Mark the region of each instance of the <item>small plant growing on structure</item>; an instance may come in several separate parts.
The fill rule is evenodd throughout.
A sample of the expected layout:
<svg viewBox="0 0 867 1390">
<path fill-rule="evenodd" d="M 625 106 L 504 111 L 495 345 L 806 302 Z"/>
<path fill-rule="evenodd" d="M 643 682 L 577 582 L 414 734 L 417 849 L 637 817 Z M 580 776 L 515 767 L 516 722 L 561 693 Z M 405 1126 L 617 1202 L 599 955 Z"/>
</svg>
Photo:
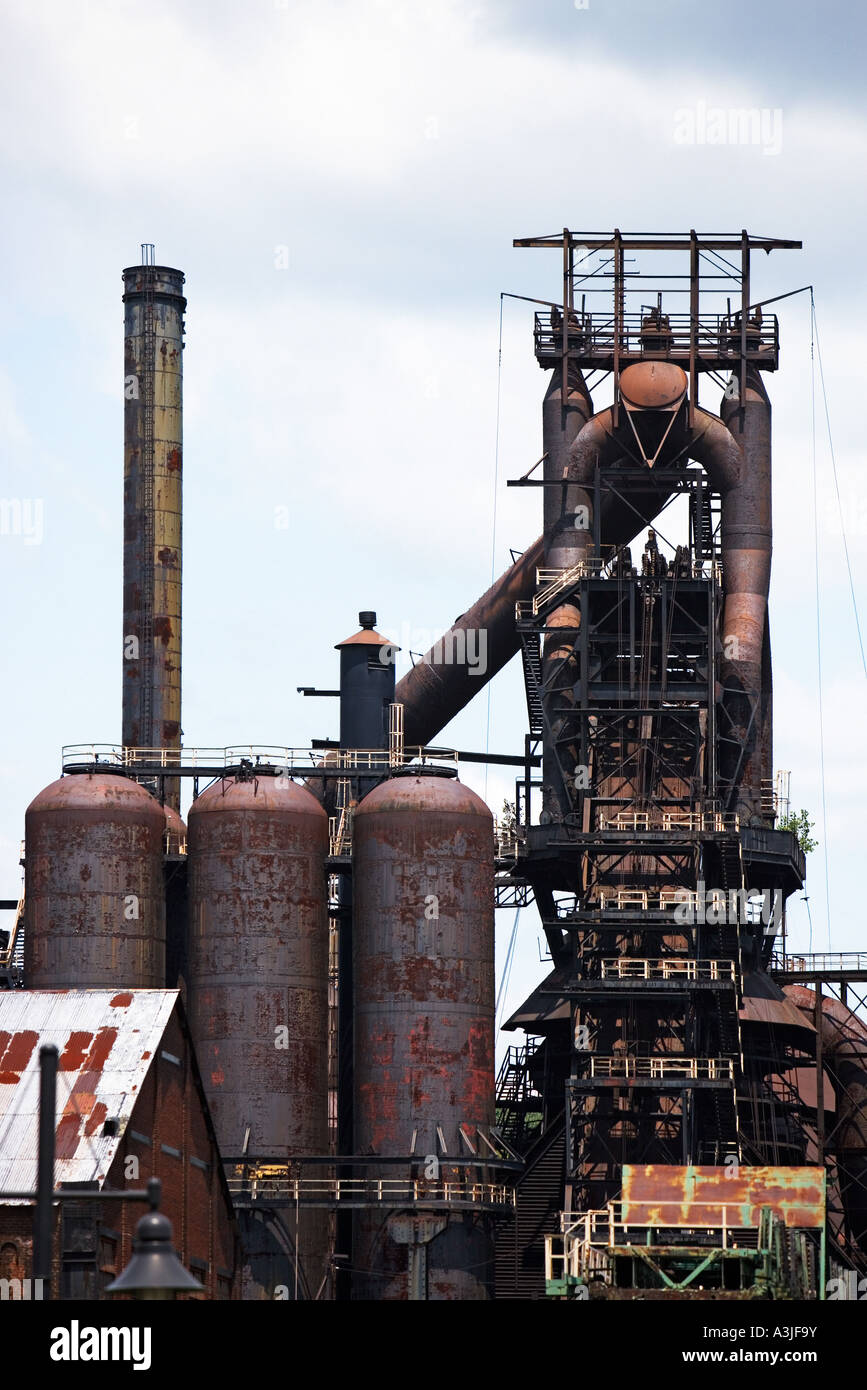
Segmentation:
<svg viewBox="0 0 867 1390">
<path fill-rule="evenodd" d="M 817 849 L 818 842 L 812 838 L 811 834 L 814 824 L 805 808 L 799 811 L 790 813 L 779 820 L 777 824 L 778 829 L 789 831 L 795 835 L 802 851 L 807 854 Z"/>
</svg>

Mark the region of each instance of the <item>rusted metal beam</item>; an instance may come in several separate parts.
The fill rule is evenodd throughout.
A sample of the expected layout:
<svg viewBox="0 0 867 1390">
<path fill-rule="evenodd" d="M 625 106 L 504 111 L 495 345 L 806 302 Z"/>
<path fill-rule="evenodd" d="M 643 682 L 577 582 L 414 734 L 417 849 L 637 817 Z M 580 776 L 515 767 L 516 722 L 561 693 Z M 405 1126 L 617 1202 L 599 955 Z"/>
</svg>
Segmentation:
<svg viewBox="0 0 867 1390">
<path fill-rule="evenodd" d="M 656 250 L 660 251 L 677 250 L 690 251 L 692 242 L 691 238 L 683 238 L 674 233 L 670 236 L 660 235 L 624 234 L 621 239 L 624 250 Z M 739 251 L 743 243 L 743 234 L 723 235 L 697 234 L 701 249 Z M 588 250 L 612 249 L 615 239 L 611 235 L 567 233 L 572 246 L 580 245 Z M 802 249 L 803 243 L 799 240 L 748 237 L 749 248 L 769 252 L 775 249 Z M 559 248 L 563 245 L 564 233 L 559 233 L 550 237 L 523 238 L 513 239 L 513 248 Z"/>
</svg>

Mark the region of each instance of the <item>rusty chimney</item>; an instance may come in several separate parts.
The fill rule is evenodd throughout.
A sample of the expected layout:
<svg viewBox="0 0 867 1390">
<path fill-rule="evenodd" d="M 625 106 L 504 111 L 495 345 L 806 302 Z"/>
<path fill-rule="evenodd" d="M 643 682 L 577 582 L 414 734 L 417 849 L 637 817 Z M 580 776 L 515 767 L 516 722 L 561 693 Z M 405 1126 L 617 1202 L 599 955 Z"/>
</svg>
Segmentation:
<svg viewBox="0 0 867 1390">
<path fill-rule="evenodd" d="M 186 302 L 182 292 L 185 277 L 180 270 L 155 265 L 153 245 L 142 246 L 142 264 L 124 270 L 124 521 L 122 742 L 125 748 L 180 749 L 181 734 L 182 353 Z M 166 780 L 165 803 L 179 810 L 179 780 Z"/>
</svg>

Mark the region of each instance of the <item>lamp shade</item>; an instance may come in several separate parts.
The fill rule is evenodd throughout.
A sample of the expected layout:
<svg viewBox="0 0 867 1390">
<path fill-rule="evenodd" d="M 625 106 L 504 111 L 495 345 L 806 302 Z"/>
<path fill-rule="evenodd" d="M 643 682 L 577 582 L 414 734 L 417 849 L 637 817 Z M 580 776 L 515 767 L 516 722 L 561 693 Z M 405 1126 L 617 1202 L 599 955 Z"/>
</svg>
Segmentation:
<svg viewBox="0 0 867 1390">
<path fill-rule="evenodd" d="M 130 1293 L 146 1298 L 168 1297 L 178 1292 L 204 1292 L 204 1287 L 181 1263 L 172 1244 L 172 1227 L 170 1221 L 158 1211 L 150 1210 L 137 1224 L 132 1257 L 126 1269 L 107 1288 L 106 1293 Z"/>
</svg>

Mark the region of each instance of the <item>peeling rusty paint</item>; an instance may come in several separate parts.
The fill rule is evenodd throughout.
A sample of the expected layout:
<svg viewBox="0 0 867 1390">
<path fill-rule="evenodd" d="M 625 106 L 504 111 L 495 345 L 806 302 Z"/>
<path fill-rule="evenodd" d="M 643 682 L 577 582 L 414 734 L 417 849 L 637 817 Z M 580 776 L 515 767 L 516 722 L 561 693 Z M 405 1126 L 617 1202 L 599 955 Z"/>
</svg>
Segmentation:
<svg viewBox="0 0 867 1390">
<path fill-rule="evenodd" d="M 56 1132 L 56 1160 L 63 1160 L 72 1158 L 76 1152 L 79 1140 L 79 1115 L 74 1111 L 65 1110 L 57 1125 Z"/>
<path fill-rule="evenodd" d="M 164 814 L 156 800 L 129 778 L 106 774 L 66 776 L 43 790 L 28 807 L 25 818 L 27 929 L 25 936 L 25 978 L 30 988 L 45 989 L 71 986 L 160 988 L 165 982 L 165 901 L 162 865 Z M 130 900 L 136 901 L 136 917 L 126 910 Z"/>
<path fill-rule="evenodd" d="M 328 1149 L 327 1005 L 328 941 L 325 862 L 328 840 L 328 817 L 316 799 L 302 787 L 269 777 L 258 780 L 217 782 L 198 797 L 189 811 L 187 839 L 191 933 L 189 957 L 190 1023 L 219 1145 L 224 1154 L 240 1154 L 248 1125 L 250 1155 L 323 1155 Z M 304 1279 L 315 1291 L 327 1270 L 328 1218 L 322 1211 L 300 1210 L 298 1244 Z"/>
<path fill-rule="evenodd" d="M 108 1113 L 106 1105 L 102 1102 L 96 1102 L 85 1125 L 84 1130 L 85 1136 L 90 1137 L 94 1135 L 103 1125 Z"/>
<path fill-rule="evenodd" d="M 39 1046 L 52 1041 L 59 1050 L 56 1133 L 57 1182 L 88 1181 L 108 1170 L 158 1040 L 162 1037 L 178 997 L 177 991 L 159 990 L 128 991 L 118 995 L 116 990 L 60 990 L 8 991 L 0 995 L 0 1020 L 16 1024 L 0 1031 L 0 1127 L 5 1139 L 0 1151 L 0 1189 L 26 1189 L 34 1182 L 35 1140 L 39 1100 Z M 103 1128 L 108 1117 L 118 1117 L 118 1134 L 106 1135 Z M 117 997 L 129 1000 L 118 1015 Z M 24 1020 L 33 1022 L 33 1028 L 20 1026 Z M 122 1028 L 112 1025 L 120 1016 Z"/>
<path fill-rule="evenodd" d="M 19 1080 L 21 1072 L 26 1068 L 38 1041 L 38 1033 L 28 1030 L 18 1032 L 12 1035 L 0 1033 L 0 1068 L 3 1074 L 0 1079 L 14 1085 Z"/>
<path fill-rule="evenodd" d="M 178 270 L 160 266 L 153 271 L 158 292 L 156 301 L 146 299 L 146 278 L 135 268 L 124 270 L 124 370 L 142 383 L 139 397 L 124 402 L 124 635 L 153 632 L 153 647 L 141 650 L 141 679 L 123 681 L 123 742 L 125 746 L 154 746 L 179 747 L 181 718 L 181 652 L 182 372 L 185 299 L 183 295 L 184 275 Z M 166 801 L 179 811 L 180 783 L 176 777 L 166 782 Z M 153 312 L 153 338 L 146 319 Z M 124 677 L 133 663 L 124 659 Z M 166 735 L 167 726 L 178 730 L 174 735 Z M 145 684 L 150 698 L 145 704 Z"/>
<path fill-rule="evenodd" d="M 59 1071 L 78 1071 L 82 1065 L 94 1035 L 86 1031 L 74 1031 L 70 1035 L 59 1059 Z"/>
<path fill-rule="evenodd" d="M 102 1071 L 107 1061 L 118 1035 L 118 1028 L 106 1027 L 101 1027 L 91 1046 L 82 1066 L 83 1072 Z"/>
<path fill-rule="evenodd" d="M 481 800 L 458 782 L 433 776 L 409 775 L 392 778 L 369 793 L 356 809 L 353 831 L 354 874 L 355 1100 L 355 1152 L 397 1157 L 410 1154 L 437 1155 L 442 1163 L 466 1150 L 459 1130 L 471 1133 L 494 1122 L 494 980 L 492 815 Z M 434 1298 L 487 1298 L 489 1238 L 481 1224 L 472 1234 L 457 1223 L 447 1225 L 430 1249 L 429 1290 Z M 359 1212 L 354 1260 L 360 1272 L 354 1297 L 399 1299 L 407 1297 L 406 1247 L 382 1235 L 382 1216 Z"/>
<path fill-rule="evenodd" d="M 131 993 L 127 992 L 114 995 L 110 1002 L 111 1007 L 127 1008 L 132 1002 L 133 997 Z"/>
<path fill-rule="evenodd" d="M 307 790 L 269 777 L 260 781 L 215 783 L 196 800 L 190 811 L 188 825 L 190 920 L 195 924 L 190 943 L 190 1021 L 205 1077 L 219 1142 L 225 1152 L 239 1152 L 247 1123 L 251 1125 L 250 1152 L 323 1153 L 327 1147 L 327 921 L 324 861 L 327 845 L 327 816 Z"/>
<path fill-rule="evenodd" d="M 726 1225 L 732 1227 L 753 1227 L 758 1225 L 761 1207 L 769 1207 L 790 1226 L 813 1228 L 823 1226 L 825 1219 L 825 1174 L 823 1168 L 807 1167 L 741 1166 L 737 1168 L 663 1165 L 623 1165 L 622 1219 L 625 1224 L 646 1225 L 721 1225 L 721 1204 L 726 1208 Z"/>
</svg>

